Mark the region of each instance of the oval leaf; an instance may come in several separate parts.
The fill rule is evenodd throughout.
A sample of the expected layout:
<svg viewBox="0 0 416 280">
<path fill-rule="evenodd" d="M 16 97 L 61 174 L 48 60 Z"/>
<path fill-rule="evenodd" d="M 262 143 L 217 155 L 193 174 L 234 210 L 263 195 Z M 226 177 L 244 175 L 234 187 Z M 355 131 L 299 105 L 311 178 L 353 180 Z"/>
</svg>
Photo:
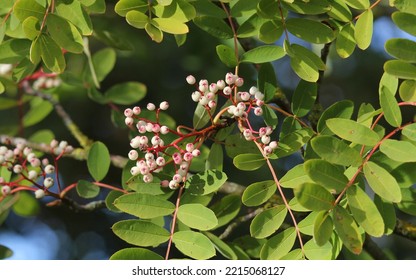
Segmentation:
<svg viewBox="0 0 416 280">
<path fill-rule="evenodd" d="M 84 48 L 83 45 L 83 40 L 81 35 L 76 27 L 72 23 L 61 17 L 57 15 L 53 14 L 49 14 L 46 21 L 49 32 L 51 36 L 60 47 L 70 52 L 77 53 L 82 53 Z"/>
<path fill-rule="evenodd" d="M 217 38 L 222 39 L 229 39 L 233 37 L 233 33 L 232 30 L 228 24 L 222 19 L 217 17 L 209 16 L 198 16 L 200 17 L 195 17 L 194 22 L 197 26 L 211 35 Z"/>
<path fill-rule="evenodd" d="M 210 207 L 211 209 L 215 214 L 218 220 L 218 224 L 217 227 L 220 227 L 227 224 L 235 218 L 238 214 L 240 210 L 241 206 L 241 199 L 239 195 L 227 195 Z"/>
<path fill-rule="evenodd" d="M 250 50 L 246 52 L 241 56 L 240 61 L 242 63 L 258 63 L 256 64 L 262 63 L 269 62 L 277 60 L 281 58 L 285 55 L 283 48 L 279 46 L 274 46 L 266 45 L 264 46 L 260 46 Z"/>
<path fill-rule="evenodd" d="M 212 242 L 205 236 L 201 233 L 190 231 L 179 231 L 174 234 L 172 240 L 178 250 L 184 254 L 192 258 L 200 260 L 208 259 L 215 256 L 215 248 Z"/>
<path fill-rule="evenodd" d="M 416 141 L 416 123 L 412 123 L 412 124 L 405 126 L 402 131 L 402 135 L 406 136 L 409 139 L 413 141 Z"/>
<path fill-rule="evenodd" d="M 156 27 L 165 32 L 172 34 L 185 34 L 189 32 L 188 26 L 180 21 L 173 18 L 154 18 L 153 21 L 154 22 Z"/>
<path fill-rule="evenodd" d="M 226 45 L 219 45 L 216 47 L 216 51 L 218 56 L 223 63 L 228 67 L 235 67 L 238 63 L 234 50 L 230 47 Z"/>
<path fill-rule="evenodd" d="M 303 116 L 307 115 L 312 108 L 314 104 L 317 97 L 317 84 L 308 82 L 301 80 L 296 88 L 292 98 L 292 103 L 291 105 L 293 114 L 299 117 L 303 117 Z"/>
<path fill-rule="evenodd" d="M 113 232 L 119 237 L 125 241 L 131 244 L 139 246 L 156 246 L 167 241 L 170 237 L 170 233 L 165 229 L 148 221 L 140 220 L 124 220 L 114 224 L 112 228 Z"/>
<path fill-rule="evenodd" d="M 270 180 L 267 181 L 257 182 L 250 185 L 244 190 L 242 197 L 242 201 L 244 205 L 249 206 L 258 206 L 264 203 L 276 192 L 277 188 L 277 187 L 274 181 Z"/>
<path fill-rule="evenodd" d="M 336 44 L 336 50 L 338 54 L 341 58 L 347 58 L 354 52 L 356 45 L 356 41 L 354 36 L 355 32 L 355 26 L 351 23 L 344 25 L 340 31 L 337 37 Z"/>
<path fill-rule="evenodd" d="M 355 29 L 355 33 L 354 33 L 357 44 L 358 47 L 363 50 L 367 49 L 370 46 L 372 38 L 373 30 L 373 13 L 371 9 L 367 9 L 364 13 L 361 14 L 356 23 Z"/>
<path fill-rule="evenodd" d="M 281 258 L 287 254 L 292 248 L 296 239 L 296 232 L 293 226 L 284 231 L 269 239 L 263 246 L 260 253 L 260 260 L 277 260 Z"/>
<path fill-rule="evenodd" d="M 384 233 L 384 228 L 385 228 L 383 219 L 375 204 L 362 189 L 354 185 L 348 188 L 346 193 L 348 202 L 349 208 L 354 218 L 357 222 L 369 235 L 377 237 L 381 237 Z"/>
<path fill-rule="evenodd" d="M 302 39 L 311 43 L 319 44 L 323 44 L 331 42 L 335 36 L 334 32 L 329 26 L 317 21 L 303 18 L 291 18 L 286 21 L 286 26 L 288 31 L 294 35 Z"/>
<path fill-rule="evenodd" d="M 92 177 L 97 181 L 101 181 L 107 175 L 110 165 L 111 160 L 110 159 L 110 155 L 108 149 L 104 143 L 100 142 L 94 142 L 90 149 L 88 153 L 87 162 L 88 169 Z"/>
<path fill-rule="evenodd" d="M 318 122 L 317 128 L 319 133 L 322 135 L 331 135 L 333 134 L 327 126 L 326 121 L 331 118 L 341 118 L 348 119 L 352 116 L 354 108 L 354 103 L 350 100 L 344 100 L 337 102 L 332 105 L 325 110 L 322 114 Z"/>
<path fill-rule="evenodd" d="M 350 214 L 342 206 L 337 205 L 332 212 L 334 225 L 337 232 L 345 247 L 352 252 L 357 255 L 361 253 L 363 245 L 363 241 L 357 225 Z"/>
<path fill-rule="evenodd" d="M 380 151 L 392 159 L 399 162 L 416 162 L 416 146 L 409 142 L 405 141 L 400 141 L 396 140 L 386 139 L 380 146 Z"/>
<path fill-rule="evenodd" d="M 178 219 L 183 223 L 189 227 L 205 231 L 205 230 L 209 230 L 217 226 L 218 222 L 217 218 L 212 210 L 200 204 L 184 204 L 179 207 L 177 214 Z"/>
<path fill-rule="evenodd" d="M 394 98 L 394 93 L 391 93 L 387 88 L 383 86 L 380 90 L 380 104 L 382 109 L 384 113 L 384 116 L 387 122 L 394 127 L 397 127 L 401 125 L 402 121 L 402 117 L 401 113 L 400 108 L 395 97 Z"/>
<path fill-rule="evenodd" d="M 114 206 L 126 213 L 139 217 L 143 219 L 151 219 L 156 217 L 165 216 L 171 214 L 175 209 L 175 205 L 170 202 L 153 195 L 148 194 L 134 193 L 123 195 L 114 201 Z"/>
<path fill-rule="evenodd" d="M 206 195 L 217 191 L 227 180 L 227 176 L 224 172 L 216 170 L 208 170 L 201 174 L 196 174 L 192 176 L 189 180 L 189 186 L 188 190 L 191 194 L 198 195 Z"/>
<path fill-rule="evenodd" d="M 233 162 L 233 163 L 238 169 L 246 171 L 250 171 L 258 169 L 263 166 L 266 162 L 265 157 L 264 159 L 263 155 L 257 154 L 241 154 L 234 157 Z"/>
<path fill-rule="evenodd" d="M 402 79 L 416 79 L 416 66 L 407 62 L 403 61 L 393 60 L 388 60 L 384 65 L 384 71 L 392 75 Z"/>
<path fill-rule="evenodd" d="M 416 102 L 416 81 L 414 80 L 406 80 L 402 82 L 399 89 L 399 94 L 401 99 L 406 102 Z"/>
<path fill-rule="evenodd" d="M 312 180 L 324 187 L 332 193 L 340 193 L 345 187 L 348 183 L 348 178 L 344 175 L 343 170 L 336 166 L 324 160 L 320 159 L 312 159 L 305 162 L 304 166 L 306 173 Z"/>
<path fill-rule="evenodd" d="M 335 200 L 331 193 L 323 187 L 319 185 L 312 183 L 304 183 L 298 188 L 294 190 L 295 196 L 300 204 L 310 210 L 314 211 L 329 210 L 333 208 Z"/>
<path fill-rule="evenodd" d="M 105 92 L 105 97 L 110 101 L 117 104 L 124 105 L 129 105 L 137 102 L 141 100 L 145 97 L 147 88 L 144 84 L 137 82 L 127 82 L 125 83 L 117 84 L 113 86 Z"/>
<path fill-rule="evenodd" d="M 110 260 L 163 260 L 164 258 L 158 254 L 148 249 L 142 248 L 126 248 L 118 251 L 111 256 L 110 255 Z"/>
<path fill-rule="evenodd" d="M 126 13 L 126 21 L 132 26 L 136 28 L 141 29 L 145 28 L 146 24 L 148 24 L 150 21 L 149 17 L 145 14 L 139 11 L 133 10 Z"/>
<path fill-rule="evenodd" d="M 83 180 L 79 180 L 77 184 L 76 188 L 78 195 L 84 198 L 92 198 L 96 197 L 99 193 L 100 192 L 100 188 L 90 182 Z"/>
<path fill-rule="evenodd" d="M 401 193 L 400 188 L 396 180 L 390 173 L 380 166 L 373 162 L 369 161 L 364 165 L 364 169 L 365 178 L 367 179 L 368 183 L 374 192 L 380 196 L 388 201 L 397 203 L 401 201 Z"/>
<path fill-rule="evenodd" d="M 408 39 L 399 38 L 395 38 L 393 39 L 389 39 L 385 44 L 385 48 L 388 53 L 394 57 L 403 60 L 410 62 L 416 62 L 416 42 L 413 41 Z"/>
<path fill-rule="evenodd" d="M 250 232 L 251 236 L 260 239 L 268 237 L 278 230 L 282 224 L 287 214 L 287 210 L 284 205 L 280 205 L 266 210 L 258 214 L 252 221 L 250 225 Z"/>
<path fill-rule="evenodd" d="M 315 219 L 314 226 L 314 232 L 313 236 L 315 241 L 318 246 L 322 246 L 329 241 L 330 238 L 333 232 L 333 222 L 330 215 L 329 215 L 327 211 L 321 211 L 323 212 L 319 212 Z"/>
<path fill-rule="evenodd" d="M 392 19 L 395 24 L 401 29 L 406 32 L 414 36 L 416 36 L 416 27 L 414 23 L 415 21 L 416 23 L 416 15 L 410 13 L 402 12 L 394 12 L 392 15 Z"/>
<path fill-rule="evenodd" d="M 343 139 L 347 140 L 353 143 L 370 146 L 375 146 L 378 142 L 380 138 L 378 134 L 374 131 L 364 125 L 348 119 L 335 118 L 326 120 L 326 124 L 331 131 Z"/>
</svg>

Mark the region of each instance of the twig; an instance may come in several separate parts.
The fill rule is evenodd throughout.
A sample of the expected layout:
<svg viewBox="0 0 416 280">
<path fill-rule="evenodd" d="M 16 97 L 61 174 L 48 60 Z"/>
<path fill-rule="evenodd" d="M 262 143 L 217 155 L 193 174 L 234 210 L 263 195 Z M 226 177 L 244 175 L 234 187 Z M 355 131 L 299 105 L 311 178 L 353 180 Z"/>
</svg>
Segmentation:
<svg viewBox="0 0 416 280">
<path fill-rule="evenodd" d="M 395 234 L 416 242 L 416 225 L 412 223 L 398 219 L 397 218 L 396 228 L 395 226 L 394 232 Z"/>
<path fill-rule="evenodd" d="M 220 235 L 219 236 L 220 239 L 226 239 L 239 225 L 252 219 L 258 214 L 264 211 L 264 209 L 262 208 L 257 208 L 256 210 L 247 214 L 236 219 L 233 223 L 229 224 L 222 234 Z"/>
<path fill-rule="evenodd" d="M 367 233 L 366 236 L 364 244 L 364 249 L 376 260 L 386 260 L 390 259 L 382 250 L 371 238 Z"/>
</svg>

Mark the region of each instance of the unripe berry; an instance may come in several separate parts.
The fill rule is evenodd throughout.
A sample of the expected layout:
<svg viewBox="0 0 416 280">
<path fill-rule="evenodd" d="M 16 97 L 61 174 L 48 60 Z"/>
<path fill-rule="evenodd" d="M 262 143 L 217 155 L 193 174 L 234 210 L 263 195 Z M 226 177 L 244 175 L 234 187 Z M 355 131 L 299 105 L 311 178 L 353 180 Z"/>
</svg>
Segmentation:
<svg viewBox="0 0 416 280">
<path fill-rule="evenodd" d="M 17 174 L 19 174 L 23 171 L 23 167 L 21 165 L 17 164 L 13 167 L 13 172 Z"/>
<path fill-rule="evenodd" d="M 196 91 L 192 93 L 191 97 L 194 102 L 199 102 L 199 101 L 201 97 L 201 93 L 198 91 Z"/>
<path fill-rule="evenodd" d="M 153 138 L 152 136 L 151 142 L 153 146 L 157 146 L 159 145 L 161 140 L 159 136 L 154 136 Z"/>
<path fill-rule="evenodd" d="M 46 174 L 51 174 L 55 171 L 55 167 L 54 166 L 49 164 L 50 165 L 47 165 L 44 169 Z"/>
<path fill-rule="evenodd" d="M 211 83 L 209 86 L 209 91 L 215 94 L 218 90 L 218 87 L 216 83 Z"/>
<path fill-rule="evenodd" d="M 191 152 L 186 152 L 183 157 L 184 160 L 188 162 L 192 160 L 193 156 Z"/>
<path fill-rule="evenodd" d="M 258 91 L 258 92 L 255 93 L 255 98 L 259 100 L 263 100 L 264 98 L 264 94 Z"/>
<path fill-rule="evenodd" d="M 189 74 L 186 78 L 187 83 L 191 85 L 195 84 L 196 80 L 194 76 L 190 75 Z"/>
<path fill-rule="evenodd" d="M 153 154 L 148 152 L 148 153 L 145 154 L 145 159 L 148 160 L 153 160 L 154 159 L 154 155 Z"/>
<path fill-rule="evenodd" d="M 266 129 L 266 135 L 270 135 L 273 131 L 273 128 L 269 126 L 267 126 Z"/>
<path fill-rule="evenodd" d="M 211 92 L 208 92 L 204 95 L 206 96 L 208 100 L 213 100 L 215 98 L 215 94 Z"/>
<path fill-rule="evenodd" d="M 35 180 L 38 176 L 38 175 L 37 171 L 33 170 L 30 170 L 28 173 L 28 179 L 33 180 Z"/>
<path fill-rule="evenodd" d="M 59 144 L 59 142 L 55 139 L 53 139 L 50 144 L 51 149 L 52 148 L 56 148 Z"/>
<path fill-rule="evenodd" d="M 48 177 L 44 179 L 43 184 L 45 188 L 49 188 L 53 186 L 54 185 L 54 181 L 53 178 L 49 177 Z"/>
<path fill-rule="evenodd" d="M 261 116 L 263 113 L 263 111 L 261 107 L 256 107 L 254 110 L 254 114 L 257 116 Z"/>
<path fill-rule="evenodd" d="M 237 109 L 241 110 L 245 110 L 246 108 L 246 106 L 244 102 L 239 102 L 237 105 Z"/>
<path fill-rule="evenodd" d="M 250 96 L 251 95 L 255 95 L 255 93 L 259 91 L 257 87 L 253 86 L 249 89 Z"/>
<path fill-rule="evenodd" d="M 134 119 L 131 117 L 126 117 L 125 120 L 125 124 L 128 126 L 132 126 L 134 123 Z"/>
<path fill-rule="evenodd" d="M 134 116 L 135 115 L 139 115 L 141 112 L 141 108 L 139 106 L 135 106 L 132 111 L 133 111 Z"/>
<path fill-rule="evenodd" d="M 169 185 L 168 185 L 170 189 L 174 190 L 177 189 L 178 185 L 177 182 L 176 182 L 173 180 L 172 179 L 169 183 Z"/>
<path fill-rule="evenodd" d="M 246 138 L 253 136 L 252 135 L 252 131 L 249 129 L 245 129 L 243 132 L 243 136 Z"/>
<path fill-rule="evenodd" d="M 124 116 L 127 117 L 132 117 L 133 115 L 133 110 L 129 108 L 126 108 L 124 111 Z"/>
<path fill-rule="evenodd" d="M 229 106 L 229 107 L 227 111 L 229 114 L 234 115 L 235 109 L 236 111 L 236 106 L 233 105 Z"/>
<path fill-rule="evenodd" d="M 180 164 L 182 162 L 182 158 L 180 154 L 178 153 L 174 153 L 172 157 L 173 159 L 175 164 Z"/>
<path fill-rule="evenodd" d="M 158 157 L 156 160 L 156 164 L 159 166 L 164 166 L 166 163 L 165 159 L 162 157 Z"/>
<path fill-rule="evenodd" d="M 192 143 L 187 143 L 186 146 L 186 151 L 188 152 L 192 152 L 194 149 L 194 144 Z"/>
<path fill-rule="evenodd" d="M 32 148 L 28 147 L 25 147 L 23 151 L 23 154 L 26 156 L 32 152 Z"/>
<path fill-rule="evenodd" d="M 266 155 L 270 155 L 273 151 L 273 149 L 269 146 L 265 146 L 263 152 L 264 150 L 264 154 Z"/>
<path fill-rule="evenodd" d="M 277 141 L 273 141 L 269 143 L 269 145 L 273 150 L 277 148 L 278 144 Z"/>
<path fill-rule="evenodd" d="M 217 84 L 218 91 L 219 90 L 223 90 L 225 88 L 226 84 L 224 80 L 218 80 L 216 84 Z"/>
<path fill-rule="evenodd" d="M 174 181 L 177 183 L 180 183 L 183 179 L 183 177 L 181 175 L 177 174 L 175 174 L 172 179 Z"/>
<path fill-rule="evenodd" d="M 269 144 L 270 140 L 270 137 L 267 135 L 265 135 L 261 137 L 261 140 L 263 144 Z"/>
<path fill-rule="evenodd" d="M 8 148 L 4 146 L 0 146 L 0 155 L 3 155 L 7 152 Z"/>
<path fill-rule="evenodd" d="M 200 99 L 199 104 L 201 104 L 203 106 L 207 105 L 209 103 L 209 99 L 205 96 L 202 96 Z"/>
<path fill-rule="evenodd" d="M 139 167 L 135 166 L 133 166 L 130 170 L 131 175 L 135 176 L 139 174 L 140 172 L 140 171 Z"/>
<path fill-rule="evenodd" d="M 6 160 L 11 160 L 14 156 L 14 152 L 11 150 L 7 150 L 7 151 L 4 156 Z"/>
<path fill-rule="evenodd" d="M 151 183 L 153 180 L 153 175 L 149 173 L 150 174 L 147 174 L 143 176 L 143 181 L 146 183 Z"/>
<path fill-rule="evenodd" d="M 236 80 L 236 76 L 232 73 L 230 72 L 226 74 L 225 78 L 225 82 L 229 85 L 234 84 L 235 80 Z"/>
<path fill-rule="evenodd" d="M 213 100 L 211 100 L 210 102 L 209 100 L 208 106 L 209 108 L 213 108 L 216 107 L 217 103 Z"/>
<path fill-rule="evenodd" d="M 61 141 L 59 144 L 59 148 L 64 149 L 68 146 L 68 142 L 66 141 Z"/>
<path fill-rule="evenodd" d="M 259 99 L 256 100 L 256 105 L 260 107 L 264 105 L 264 101 Z"/>
<path fill-rule="evenodd" d="M 169 107 L 169 103 L 166 101 L 164 101 L 160 103 L 159 108 L 162 110 L 167 110 Z"/>
<path fill-rule="evenodd" d="M 194 157 L 198 157 L 201 153 L 199 149 L 194 149 L 192 152 L 192 156 Z"/>
<path fill-rule="evenodd" d="M 148 103 L 147 105 L 147 109 L 150 111 L 152 111 L 156 109 L 156 106 L 152 103 Z"/>
<path fill-rule="evenodd" d="M 223 93 L 228 96 L 229 95 L 231 95 L 232 91 L 231 87 L 227 86 L 223 89 Z"/>
<path fill-rule="evenodd" d="M 148 138 L 145 136 L 140 136 L 139 139 L 140 144 L 144 145 L 148 144 Z"/>
<path fill-rule="evenodd" d="M 160 131 L 160 125 L 158 124 L 154 124 L 152 130 L 153 133 L 159 133 Z"/>
<path fill-rule="evenodd" d="M 130 150 L 128 154 L 128 158 L 131 160 L 136 160 L 138 157 L 138 152 L 135 150 Z"/>
<path fill-rule="evenodd" d="M 160 182 L 160 186 L 164 188 L 168 187 L 169 185 L 169 181 L 168 180 L 164 180 Z"/>
<path fill-rule="evenodd" d="M 250 98 L 250 94 L 247 92 L 239 92 L 239 96 L 242 101 L 248 101 Z"/>
<path fill-rule="evenodd" d="M 167 126 L 163 126 L 160 128 L 160 132 L 164 135 L 168 133 L 169 133 L 169 128 Z"/>
<path fill-rule="evenodd" d="M 207 91 L 209 87 L 208 82 L 206 79 L 203 79 L 199 81 L 199 88 L 198 86 L 199 91 L 204 92 L 206 92 Z"/>
<path fill-rule="evenodd" d="M 36 190 L 34 194 L 35 194 L 35 198 L 37 199 L 41 199 L 42 198 L 45 196 L 45 191 L 41 189 L 37 189 L 39 190 Z"/>
<path fill-rule="evenodd" d="M 153 124 L 149 122 L 149 123 L 146 124 L 146 131 L 148 132 L 152 132 L 153 131 L 153 127 L 154 125 Z"/>
<path fill-rule="evenodd" d="M 239 117 L 243 116 L 244 112 L 245 111 L 237 107 L 236 108 L 234 111 L 234 115 L 235 117 Z"/>
<path fill-rule="evenodd" d="M 1 191 L 2 195 L 5 196 L 9 194 L 10 194 L 11 190 L 12 189 L 8 186 L 2 186 Z"/>
<path fill-rule="evenodd" d="M 243 78 L 239 77 L 237 77 L 234 83 L 235 83 L 236 86 L 239 87 L 243 85 L 244 83 L 244 82 Z"/>
<path fill-rule="evenodd" d="M 138 128 L 138 132 L 142 134 L 146 133 L 147 132 L 146 128 L 147 127 L 143 125 L 141 126 L 136 127 Z"/>
<path fill-rule="evenodd" d="M 266 127 L 261 127 L 259 130 L 259 136 L 261 136 L 266 135 L 267 129 L 266 131 Z"/>
<path fill-rule="evenodd" d="M 32 167 L 39 167 L 41 165 L 41 161 L 37 158 L 34 158 L 30 160 L 30 163 Z"/>
<path fill-rule="evenodd" d="M 42 165 L 45 166 L 49 164 L 49 162 L 48 158 L 43 158 L 42 161 Z"/>
<path fill-rule="evenodd" d="M 134 149 L 138 148 L 140 146 L 141 142 L 141 137 L 139 136 L 135 136 L 137 137 L 132 138 L 130 142 L 130 146 Z"/>
</svg>

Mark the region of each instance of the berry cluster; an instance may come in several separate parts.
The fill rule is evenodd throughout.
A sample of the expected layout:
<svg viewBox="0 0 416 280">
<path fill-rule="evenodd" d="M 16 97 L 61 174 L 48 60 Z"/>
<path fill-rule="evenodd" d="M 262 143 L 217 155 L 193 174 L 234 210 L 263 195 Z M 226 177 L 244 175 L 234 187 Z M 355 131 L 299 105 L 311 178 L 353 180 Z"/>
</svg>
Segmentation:
<svg viewBox="0 0 416 280">
<path fill-rule="evenodd" d="M 35 197 L 39 199 L 45 196 L 45 191 L 54 185 L 55 165 L 50 164 L 49 160 L 46 158 L 40 159 L 32 149 L 26 145 L 26 140 L 20 139 L 13 143 L 15 147 L 11 149 L 6 146 L 0 146 L 0 166 L 7 169 L 15 175 L 12 181 L 8 182 L 5 178 L 0 177 L 1 195 L 5 196 L 24 187 L 23 181 L 28 181 L 32 183 L 33 187 L 24 188 L 35 192 Z M 49 146 L 52 153 L 56 155 L 56 159 L 58 159 L 65 154 L 71 153 L 74 149 L 65 141 L 58 142 L 57 140 L 52 140 Z"/>
</svg>

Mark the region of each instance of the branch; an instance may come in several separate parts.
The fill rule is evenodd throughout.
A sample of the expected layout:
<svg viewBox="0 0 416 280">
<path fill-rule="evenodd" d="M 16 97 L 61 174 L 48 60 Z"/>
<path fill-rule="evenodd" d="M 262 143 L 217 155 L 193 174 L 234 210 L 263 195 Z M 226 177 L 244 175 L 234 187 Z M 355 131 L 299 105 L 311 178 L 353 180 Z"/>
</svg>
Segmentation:
<svg viewBox="0 0 416 280">
<path fill-rule="evenodd" d="M 65 197 L 58 200 L 53 201 L 47 204 L 47 206 L 51 207 L 60 206 L 64 205 L 65 206 L 76 213 L 87 212 L 91 212 L 100 209 L 106 208 L 105 200 L 93 201 L 86 204 L 80 204 L 71 199 Z"/>
<path fill-rule="evenodd" d="M 220 239 L 225 239 L 230 236 L 230 235 L 239 225 L 252 219 L 258 214 L 264 211 L 266 209 L 261 208 L 257 208 L 256 210 L 238 218 L 233 223 L 229 224 L 222 234 L 220 235 L 219 236 Z"/>
<path fill-rule="evenodd" d="M 394 233 L 396 234 L 412 241 L 415 241 L 416 243 L 416 225 L 409 222 L 398 219 L 397 218 L 396 228 L 395 226 Z"/>
<path fill-rule="evenodd" d="M 376 260 L 386 260 L 390 259 L 382 250 L 371 238 L 367 233 L 366 236 L 364 244 L 364 249 Z"/>
</svg>

